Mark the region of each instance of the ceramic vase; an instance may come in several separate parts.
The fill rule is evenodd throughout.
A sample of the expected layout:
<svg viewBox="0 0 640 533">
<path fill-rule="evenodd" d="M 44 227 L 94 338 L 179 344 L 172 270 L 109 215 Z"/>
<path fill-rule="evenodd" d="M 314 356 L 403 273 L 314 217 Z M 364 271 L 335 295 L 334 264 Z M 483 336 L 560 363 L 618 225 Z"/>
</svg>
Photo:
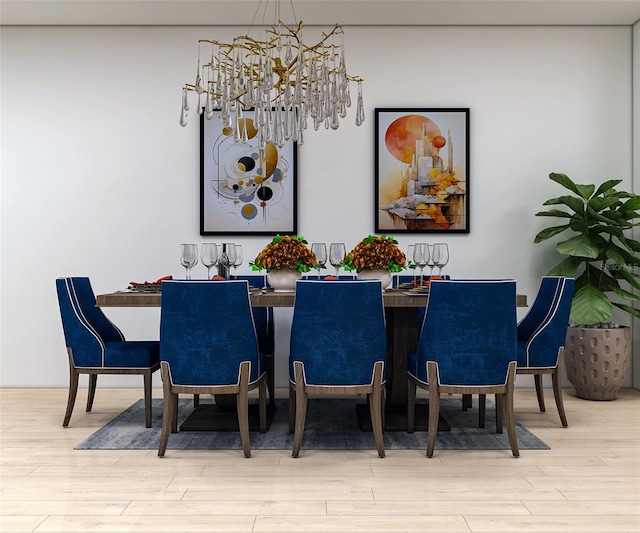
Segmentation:
<svg viewBox="0 0 640 533">
<path fill-rule="evenodd" d="M 301 273 L 294 269 L 275 269 L 277 270 L 272 270 L 267 273 L 267 282 L 276 292 L 289 291 L 294 291 L 296 282 L 297 280 L 301 279 L 302 275 Z"/>
<path fill-rule="evenodd" d="M 381 280 L 383 290 L 388 288 L 391 284 L 392 280 L 392 274 L 386 269 L 364 269 L 357 273 L 357 279 L 377 279 Z"/>
</svg>

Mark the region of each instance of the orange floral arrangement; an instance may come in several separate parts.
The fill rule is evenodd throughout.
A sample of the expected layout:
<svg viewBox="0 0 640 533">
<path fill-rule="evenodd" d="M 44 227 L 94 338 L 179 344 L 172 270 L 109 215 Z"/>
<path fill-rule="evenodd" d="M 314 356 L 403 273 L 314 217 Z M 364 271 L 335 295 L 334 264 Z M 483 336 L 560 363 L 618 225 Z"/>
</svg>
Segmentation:
<svg viewBox="0 0 640 533">
<path fill-rule="evenodd" d="M 347 271 L 355 270 L 359 272 L 365 269 L 385 269 L 393 273 L 402 271 L 406 266 L 406 256 L 400 249 L 397 242 L 393 237 L 384 235 L 380 236 L 374 236 L 370 235 L 357 244 L 353 250 L 346 257 L 343 266 Z"/>
<path fill-rule="evenodd" d="M 302 273 L 310 271 L 316 262 L 315 254 L 309 249 L 307 241 L 301 236 L 284 236 L 276 235 L 270 243 L 266 245 L 254 261 L 248 263 L 252 270 L 265 270 L 269 271 L 279 269 L 293 269 Z"/>
</svg>

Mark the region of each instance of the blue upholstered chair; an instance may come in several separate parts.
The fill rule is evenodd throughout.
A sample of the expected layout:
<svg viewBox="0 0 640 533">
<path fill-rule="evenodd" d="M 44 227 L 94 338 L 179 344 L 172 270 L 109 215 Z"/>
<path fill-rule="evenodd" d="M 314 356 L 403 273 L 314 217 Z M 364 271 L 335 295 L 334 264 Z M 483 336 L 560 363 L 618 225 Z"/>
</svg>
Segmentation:
<svg viewBox="0 0 640 533">
<path fill-rule="evenodd" d="M 69 363 L 70 381 L 67 406 L 63 426 L 68 427 L 75 403 L 80 373 L 89 375 L 86 413 L 91 411 L 95 395 L 98 374 L 142 374 L 144 379 L 145 423 L 148 429 L 151 425 L 152 373 L 159 369 L 159 343 L 155 341 L 126 341 L 122 333 L 105 315 L 96 305 L 95 296 L 88 277 L 69 277 L 56 279 L 56 286 Z"/>
<path fill-rule="evenodd" d="M 264 355 L 259 352 L 257 337 L 250 305 L 248 282 L 240 280 L 214 282 L 208 281 L 171 281 L 163 283 L 160 329 L 160 353 L 164 399 L 163 422 L 158 455 L 164 457 L 170 433 L 177 431 L 177 402 L 179 394 L 232 394 L 236 396 L 237 414 L 244 455 L 251 457 L 248 411 L 248 391 L 259 388 L 260 431 L 266 431 L 266 373 Z"/>
<path fill-rule="evenodd" d="M 440 394 L 496 394 L 497 423 L 501 432 L 502 411 L 504 407 L 507 432 L 513 456 L 519 456 L 513 410 L 513 393 L 517 360 L 516 290 L 514 280 L 433 280 L 430 286 L 430 292 L 417 352 L 408 355 L 408 431 L 413 432 L 416 391 L 416 386 L 429 391 L 429 409 L 427 455 L 432 458 L 437 434 L 440 405 Z"/>
<path fill-rule="evenodd" d="M 274 313 L 272 307 L 253 307 L 252 310 L 259 346 L 259 351 L 264 354 L 265 358 L 267 375 L 267 386 L 269 394 L 270 403 L 274 405 L 275 401 L 274 357 L 275 351 L 275 340 Z M 241 275 L 234 278 L 247 281 L 255 288 L 261 288 L 269 286 L 265 275 Z"/>
<path fill-rule="evenodd" d="M 542 379 L 543 374 L 550 374 L 557 408 L 563 427 L 568 426 L 563 404 L 561 386 L 563 353 L 575 283 L 573 278 L 547 276 L 542 278 L 540 286 L 534 302 L 526 316 L 517 325 L 518 343 L 518 374 L 533 374 L 540 411 L 545 413 Z"/>
<path fill-rule="evenodd" d="M 298 457 L 306 419 L 308 395 L 325 394 L 331 395 L 366 394 L 369 404 L 375 442 L 380 458 L 385 456 L 382 428 L 382 409 L 384 397 L 386 353 L 386 334 L 381 282 L 377 280 L 358 280 L 328 282 L 313 280 L 297 281 L 291 334 L 290 355 L 290 393 L 289 416 L 290 430 L 294 432 L 293 457 Z"/>
</svg>

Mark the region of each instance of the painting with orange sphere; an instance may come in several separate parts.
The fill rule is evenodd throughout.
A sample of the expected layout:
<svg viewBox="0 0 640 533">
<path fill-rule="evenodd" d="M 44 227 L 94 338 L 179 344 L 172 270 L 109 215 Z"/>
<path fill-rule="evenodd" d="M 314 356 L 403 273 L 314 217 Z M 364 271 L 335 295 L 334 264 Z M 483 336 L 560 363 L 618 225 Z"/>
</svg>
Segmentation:
<svg viewBox="0 0 640 533">
<path fill-rule="evenodd" d="M 376 232 L 415 233 L 469 233 L 469 108 L 389 109 L 375 108 L 375 156 L 376 209 L 375 220 Z"/>
<path fill-rule="evenodd" d="M 286 140 L 282 146 L 271 143 L 261 143 L 254 122 L 254 111 L 247 111 L 235 124 L 227 125 L 219 112 L 210 119 L 206 119 L 203 112 L 201 116 L 201 126 L 200 235 L 232 234 L 254 235 L 297 234 L 296 164 L 297 160 L 297 147 L 295 142 Z"/>
</svg>

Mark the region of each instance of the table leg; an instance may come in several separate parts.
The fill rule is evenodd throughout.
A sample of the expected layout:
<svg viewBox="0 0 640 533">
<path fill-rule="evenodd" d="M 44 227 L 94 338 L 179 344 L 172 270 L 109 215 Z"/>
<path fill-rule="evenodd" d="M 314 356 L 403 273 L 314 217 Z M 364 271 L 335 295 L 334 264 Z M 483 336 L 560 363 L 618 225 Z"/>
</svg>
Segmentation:
<svg viewBox="0 0 640 533">
<path fill-rule="evenodd" d="M 419 335 L 418 308 L 400 307 L 386 309 L 387 335 L 387 404 L 392 407 L 407 407 L 407 355 L 417 349 Z"/>
</svg>

